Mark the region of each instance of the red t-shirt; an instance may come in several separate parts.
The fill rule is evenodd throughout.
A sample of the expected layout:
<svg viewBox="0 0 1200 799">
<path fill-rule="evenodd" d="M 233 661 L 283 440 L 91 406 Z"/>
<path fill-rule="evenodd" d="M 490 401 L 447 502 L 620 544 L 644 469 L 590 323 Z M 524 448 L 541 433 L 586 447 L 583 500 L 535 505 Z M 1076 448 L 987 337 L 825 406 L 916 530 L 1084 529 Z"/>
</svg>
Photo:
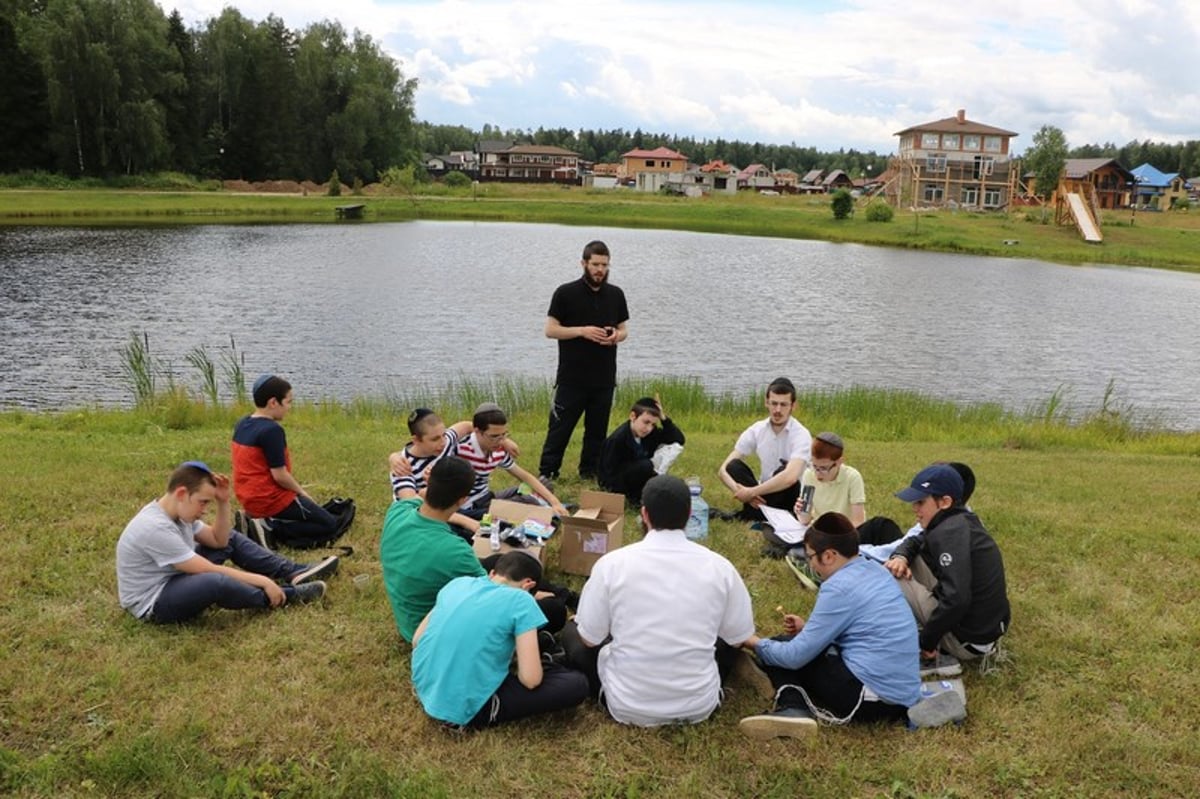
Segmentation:
<svg viewBox="0 0 1200 799">
<path fill-rule="evenodd" d="M 231 445 L 234 490 L 238 500 L 247 513 L 258 518 L 269 518 L 279 513 L 296 500 L 297 493 L 279 486 L 271 474 L 271 468 L 285 467 L 290 473 L 290 459 L 284 429 L 278 422 L 264 417 L 246 416 L 235 424 Z"/>
</svg>

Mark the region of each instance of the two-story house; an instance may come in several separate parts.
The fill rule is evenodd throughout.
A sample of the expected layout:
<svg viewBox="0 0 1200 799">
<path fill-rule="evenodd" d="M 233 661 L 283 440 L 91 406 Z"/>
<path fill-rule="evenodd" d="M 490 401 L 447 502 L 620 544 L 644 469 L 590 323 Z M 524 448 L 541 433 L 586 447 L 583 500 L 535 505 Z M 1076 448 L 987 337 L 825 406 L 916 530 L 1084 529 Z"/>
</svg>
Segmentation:
<svg viewBox="0 0 1200 799">
<path fill-rule="evenodd" d="M 575 182 L 579 176 L 579 154 L 558 146 L 527 144 L 516 144 L 504 149 L 481 155 L 480 176 L 482 180 L 504 180 L 522 182 Z"/>
<path fill-rule="evenodd" d="M 899 153 L 889 166 L 898 173 L 888 196 L 898 205 L 936 207 L 1000 208 L 1006 206 L 1013 195 L 1016 175 L 1010 155 L 1011 141 L 1018 133 L 966 119 L 964 110 L 960 109 L 955 116 L 907 128 L 894 134 L 899 137 Z"/>
<path fill-rule="evenodd" d="M 652 150 L 634 149 L 622 154 L 621 179 L 632 181 L 640 190 L 655 190 L 661 179 L 653 176 L 660 175 L 664 177 L 671 173 L 682 173 L 687 170 L 688 162 L 687 156 L 663 146 Z"/>
</svg>

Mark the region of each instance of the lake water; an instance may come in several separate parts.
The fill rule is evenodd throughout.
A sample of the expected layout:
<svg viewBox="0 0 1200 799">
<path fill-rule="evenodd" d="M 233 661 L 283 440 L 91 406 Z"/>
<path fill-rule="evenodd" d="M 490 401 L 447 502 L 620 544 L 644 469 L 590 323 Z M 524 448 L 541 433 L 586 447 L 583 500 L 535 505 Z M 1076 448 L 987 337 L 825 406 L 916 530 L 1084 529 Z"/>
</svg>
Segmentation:
<svg viewBox="0 0 1200 799">
<path fill-rule="evenodd" d="M 625 289 L 631 310 L 630 338 L 619 350 L 620 375 L 695 377 L 711 390 L 745 392 L 782 373 L 804 387 L 876 386 L 919 390 L 960 401 L 989 401 L 1020 410 L 1043 403 L 1058 390 L 1077 408 L 1095 409 L 1112 379 L 1118 400 L 1175 428 L 1200 428 L 1200 325 L 1200 276 L 1147 269 L 1061 266 L 1034 261 L 968 257 L 819 242 L 660 231 L 463 222 L 417 222 L 392 224 L 205 226 L 106 229 L 0 228 L 0 406 L 33 408 L 128 403 L 133 399 L 122 374 L 120 351 L 133 331 L 149 333 L 152 353 L 171 362 L 185 383 L 199 383 L 183 356 L 198 343 L 215 353 L 234 336 L 250 377 L 269 370 L 288 376 L 301 398 L 375 396 L 434 389 L 462 376 L 552 378 L 557 348 L 541 332 L 553 287 L 578 276 L 581 246 L 590 238 L 604 238 L 613 252 L 610 280 Z"/>
</svg>

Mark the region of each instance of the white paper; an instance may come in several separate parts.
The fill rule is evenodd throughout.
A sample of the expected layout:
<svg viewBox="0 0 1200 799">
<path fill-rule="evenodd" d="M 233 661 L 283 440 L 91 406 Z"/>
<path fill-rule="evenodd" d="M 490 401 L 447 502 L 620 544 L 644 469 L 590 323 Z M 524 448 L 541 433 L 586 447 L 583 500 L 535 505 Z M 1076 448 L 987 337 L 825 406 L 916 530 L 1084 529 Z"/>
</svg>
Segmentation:
<svg viewBox="0 0 1200 799">
<path fill-rule="evenodd" d="M 776 536 L 789 544 L 798 545 L 802 543 L 806 532 L 806 527 L 789 511 L 763 505 L 759 509 L 765 517 L 767 523 L 771 525 Z"/>
</svg>

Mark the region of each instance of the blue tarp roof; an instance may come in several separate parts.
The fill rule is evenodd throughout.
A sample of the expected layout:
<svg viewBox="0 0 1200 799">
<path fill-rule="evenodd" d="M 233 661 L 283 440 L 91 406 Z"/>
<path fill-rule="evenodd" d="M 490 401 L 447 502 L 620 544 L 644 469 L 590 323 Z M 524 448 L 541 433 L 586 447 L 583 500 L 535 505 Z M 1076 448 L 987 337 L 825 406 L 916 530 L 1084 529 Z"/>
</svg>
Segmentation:
<svg viewBox="0 0 1200 799">
<path fill-rule="evenodd" d="M 1137 180 L 1139 187 L 1166 188 L 1172 179 L 1176 177 L 1179 173 L 1164 173 L 1147 162 L 1131 170 Z"/>
</svg>

